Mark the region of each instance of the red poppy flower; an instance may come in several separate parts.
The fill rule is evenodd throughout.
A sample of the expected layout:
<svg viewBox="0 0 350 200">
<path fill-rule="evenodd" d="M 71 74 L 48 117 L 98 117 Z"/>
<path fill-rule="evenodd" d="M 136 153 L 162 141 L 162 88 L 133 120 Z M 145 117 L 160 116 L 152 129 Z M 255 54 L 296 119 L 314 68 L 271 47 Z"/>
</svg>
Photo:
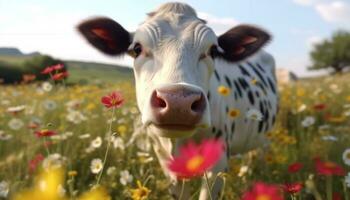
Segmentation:
<svg viewBox="0 0 350 200">
<path fill-rule="evenodd" d="M 326 104 L 316 104 L 313 106 L 314 110 L 319 111 L 321 111 L 325 109 L 326 108 Z"/>
<path fill-rule="evenodd" d="M 110 108 L 114 107 L 118 108 L 123 104 L 124 100 L 120 92 L 112 92 L 112 93 L 102 97 L 101 99 L 102 105 L 103 103 L 105 107 Z"/>
<path fill-rule="evenodd" d="M 69 75 L 67 71 L 63 71 L 65 72 L 60 72 L 53 75 L 52 78 L 53 80 L 58 81 L 63 79 L 69 76 Z"/>
<path fill-rule="evenodd" d="M 296 183 L 287 183 L 283 185 L 283 187 L 284 191 L 288 192 L 290 194 L 295 194 L 300 192 L 303 187 L 303 184 L 298 182 Z"/>
<path fill-rule="evenodd" d="M 31 173 L 35 171 L 38 165 L 39 164 L 44 160 L 44 156 L 41 154 L 37 154 L 33 159 L 29 161 L 29 172 Z"/>
<path fill-rule="evenodd" d="M 54 69 L 50 66 L 46 67 L 43 71 L 42 69 L 41 74 L 48 74 L 52 73 Z"/>
<path fill-rule="evenodd" d="M 207 140 L 204 140 L 201 144 L 197 145 L 192 142 L 187 143 L 187 144 L 179 149 L 180 154 L 169 161 L 168 166 L 169 169 L 176 174 L 179 179 L 187 178 L 191 178 L 201 176 L 208 170 L 216 164 L 222 155 L 224 150 L 224 144 L 222 140 L 216 139 L 211 139 Z"/>
<path fill-rule="evenodd" d="M 346 174 L 345 170 L 339 165 L 336 164 L 336 163 L 328 161 L 321 161 L 320 158 L 316 158 L 314 159 L 315 163 L 315 167 L 318 174 L 323 175 L 330 176 L 334 175 L 343 176 Z"/>
<path fill-rule="evenodd" d="M 57 71 L 63 69 L 64 67 L 64 65 L 62 64 L 58 64 L 51 66 L 52 69 Z"/>
<path fill-rule="evenodd" d="M 243 195 L 242 200 L 282 200 L 284 199 L 281 193 L 281 191 L 279 187 L 274 185 L 270 185 L 260 182 L 258 182 L 254 184 L 253 188 L 249 191 L 245 192 Z"/>
<path fill-rule="evenodd" d="M 291 173 L 295 173 L 299 171 L 303 168 L 303 163 L 297 162 L 293 163 L 288 166 L 288 172 Z"/>
<path fill-rule="evenodd" d="M 45 130 L 39 130 L 34 132 L 35 134 L 38 138 L 43 137 L 48 137 L 58 134 L 54 131 L 50 131 L 52 130 L 43 129 Z"/>
</svg>

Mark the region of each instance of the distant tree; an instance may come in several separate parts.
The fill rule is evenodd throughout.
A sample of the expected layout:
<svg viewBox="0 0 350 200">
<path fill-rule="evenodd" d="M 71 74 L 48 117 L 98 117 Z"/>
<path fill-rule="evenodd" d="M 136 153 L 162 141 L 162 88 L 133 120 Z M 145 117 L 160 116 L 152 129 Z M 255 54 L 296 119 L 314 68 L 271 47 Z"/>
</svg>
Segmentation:
<svg viewBox="0 0 350 200">
<path fill-rule="evenodd" d="M 339 31 L 335 32 L 330 40 L 325 40 L 320 43 L 315 45 L 311 53 L 312 66 L 308 67 L 309 70 L 329 69 L 333 69 L 334 73 L 342 73 L 345 68 L 350 67 L 350 33 L 345 31 Z"/>
</svg>

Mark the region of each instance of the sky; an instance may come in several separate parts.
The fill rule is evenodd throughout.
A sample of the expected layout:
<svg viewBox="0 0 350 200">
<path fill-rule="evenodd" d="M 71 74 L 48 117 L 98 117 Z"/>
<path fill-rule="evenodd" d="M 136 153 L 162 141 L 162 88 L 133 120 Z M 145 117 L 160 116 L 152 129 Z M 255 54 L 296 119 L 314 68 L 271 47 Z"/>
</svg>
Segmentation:
<svg viewBox="0 0 350 200">
<path fill-rule="evenodd" d="M 80 21 L 95 16 L 106 16 L 115 20 L 132 33 L 146 17 L 146 13 L 156 9 L 159 5 L 169 1 L 157 0 L 77 0 L 0 0 L 0 47 L 16 47 L 26 53 L 37 51 L 63 59 L 91 61 L 125 65 L 132 66 L 132 59 L 127 56 L 119 58 L 105 56 L 90 46 L 77 32 L 75 28 Z M 275 57 L 277 67 L 291 70 L 299 76 L 311 76 L 319 73 L 307 71 L 307 67 L 311 62 L 309 56 L 314 44 L 331 37 L 332 33 L 340 29 L 350 30 L 350 0 L 214 0 L 181 0 L 194 7 L 200 17 L 208 21 L 208 25 L 219 35 L 238 24 L 253 24 L 265 29 L 273 35 L 273 40 L 265 49 Z"/>
</svg>

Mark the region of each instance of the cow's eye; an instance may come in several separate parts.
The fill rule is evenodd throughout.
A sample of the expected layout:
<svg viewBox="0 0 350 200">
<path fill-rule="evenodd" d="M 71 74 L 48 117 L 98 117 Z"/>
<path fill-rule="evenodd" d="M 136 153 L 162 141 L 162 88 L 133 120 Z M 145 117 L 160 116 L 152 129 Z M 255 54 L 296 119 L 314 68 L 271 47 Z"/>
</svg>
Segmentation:
<svg viewBox="0 0 350 200">
<path fill-rule="evenodd" d="M 141 54 L 142 50 L 142 47 L 140 43 L 136 43 L 134 47 L 133 48 L 133 52 L 134 50 L 135 57 L 137 57 Z"/>
<path fill-rule="evenodd" d="M 217 57 L 219 55 L 219 51 L 217 46 L 215 45 L 213 45 L 210 49 L 210 56 L 213 58 Z"/>
</svg>

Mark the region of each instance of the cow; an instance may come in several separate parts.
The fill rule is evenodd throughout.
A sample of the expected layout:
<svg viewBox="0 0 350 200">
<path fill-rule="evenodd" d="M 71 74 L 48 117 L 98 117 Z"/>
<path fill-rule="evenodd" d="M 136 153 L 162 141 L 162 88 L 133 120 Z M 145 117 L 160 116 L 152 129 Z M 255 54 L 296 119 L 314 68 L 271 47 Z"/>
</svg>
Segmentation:
<svg viewBox="0 0 350 200">
<path fill-rule="evenodd" d="M 142 125 L 151 139 L 154 151 L 166 176 L 170 178 L 173 184 L 171 191 L 174 197 L 178 199 L 179 191 L 179 184 L 174 175 L 167 168 L 168 161 L 181 144 L 191 139 L 217 138 L 224 140 L 226 153 L 212 169 L 212 173 L 227 171 L 229 155 L 242 153 L 265 144 L 266 140 L 264 133 L 270 130 L 276 119 L 278 100 L 275 72 L 275 63 L 273 57 L 262 49 L 271 39 L 270 34 L 260 28 L 250 25 L 237 25 L 218 37 L 207 25 L 206 21 L 199 18 L 193 8 L 184 3 L 166 3 L 151 13 L 135 32 L 128 32 L 118 23 L 111 19 L 104 17 L 98 17 L 87 19 L 77 26 L 78 30 L 90 44 L 105 54 L 113 56 L 128 54 L 134 58 L 134 70 L 137 103 L 141 116 Z M 219 180 L 209 192 L 203 184 L 200 194 L 199 199 L 207 199 L 210 191 L 214 200 L 218 197 L 222 183 Z M 188 192 L 184 192 L 183 199 L 188 199 Z"/>
</svg>

